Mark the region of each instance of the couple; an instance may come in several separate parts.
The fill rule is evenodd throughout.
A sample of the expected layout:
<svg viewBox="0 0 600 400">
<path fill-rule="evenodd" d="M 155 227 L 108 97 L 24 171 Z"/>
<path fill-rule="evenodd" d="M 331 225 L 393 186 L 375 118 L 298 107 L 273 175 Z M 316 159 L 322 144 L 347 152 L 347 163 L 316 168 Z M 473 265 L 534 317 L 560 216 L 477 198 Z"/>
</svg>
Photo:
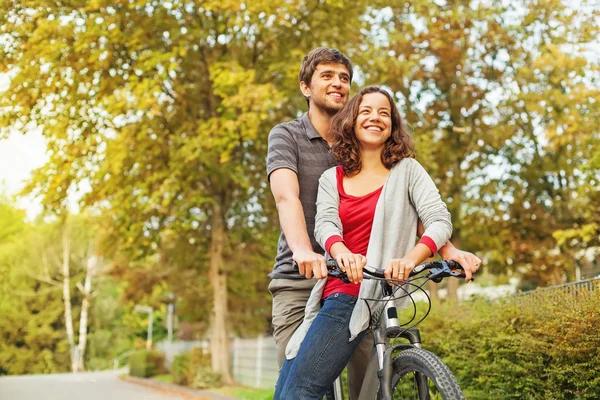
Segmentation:
<svg viewBox="0 0 600 400">
<path fill-rule="evenodd" d="M 374 87 L 365 88 L 348 103 L 348 95 L 352 77 L 352 63 L 341 53 L 335 49 L 319 48 L 312 51 L 303 59 L 300 71 L 300 87 L 310 110 L 299 119 L 274 127 L 269 136 L 267 171 L 278 210 L 282 232 L 269 288 L 273 296 L 273 317 L 274 333 L 281 370 L 275 397 L 283 399 L 319 399 L 349 361 L 350 399 L 357 399 L 372 347 L 372 339 L 365 334 L 368 323 L 357 299 L 359 292 L 369 290 L 368 284 L 361 285 L 363 267 L 368 259 L 371 266 L 386 267 L 386 276 L 393 278 L 407 278 L 413 267 L 439 251 L 443 258 L 458 261 L 465 269 L 468 279 L 481 262 L 474 254 L 459 251 L 448 242 L 452 228 L 448 211 L 431 179 L 413 156 L 413 144 L 391 96 L 384 90 Z M 339 262 L 353 283 L 345 284 L 338 280 L 324 279 L 327 275 L 323 248 Z M 293 260 L 299 264 L 300 274 L 293 272 Z M 413 243 L 418 230 L 422 234 L 418 244 Z"/>
</svg>

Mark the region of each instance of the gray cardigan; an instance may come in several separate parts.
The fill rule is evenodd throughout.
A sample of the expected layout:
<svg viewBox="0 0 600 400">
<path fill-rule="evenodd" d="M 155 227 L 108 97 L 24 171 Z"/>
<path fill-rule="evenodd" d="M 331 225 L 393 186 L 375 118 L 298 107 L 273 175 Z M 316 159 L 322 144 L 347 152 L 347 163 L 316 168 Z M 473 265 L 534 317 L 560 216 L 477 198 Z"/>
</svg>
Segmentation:
<svg viewBox="0 0 600 400">
<path fill-rule="evenodd" d="M 371 235 L 367 252 L 367 264 L 375 267 L 385 268 L 390 259 L 402 257 L 415 246 L 418 220 L 420 218 L 425 228 L 424 235 L 430 237 L 439 248 L 449 240 L 452 230 L 450 214 L 433 181 L 424 169 L 415 159 L 407 158 L 401 161 L 390 170 L 376 207 Z M 323 173 L 319 181 L 315 235 L 316 240 L 325 248 L 325 241 L 333 235 L 342 236 L 342 226 L 339 215 L 339 196 L 335 168 L 331 168 Z M 295 357 L 302 341 L 319 310 L 321 297 L 327 280 L 322 278 L 315 286 L 307 303 L 304 320 L 290 340 L 286 349 L 286 358 L 291 359 Z M 360 300 L 356 302 L 349 326 L 352 340 L 369 326 L 369 312 L 364 301 Z M 364 280 L 361 285 L 359 298 L 374 298 L 381 295 L 377 280 Z M 377 314 L 383 304 L 370 302 L 372 312 Z M 405 299 L 397 301 L 397 307 L 404 307 Z"/>
</svg>

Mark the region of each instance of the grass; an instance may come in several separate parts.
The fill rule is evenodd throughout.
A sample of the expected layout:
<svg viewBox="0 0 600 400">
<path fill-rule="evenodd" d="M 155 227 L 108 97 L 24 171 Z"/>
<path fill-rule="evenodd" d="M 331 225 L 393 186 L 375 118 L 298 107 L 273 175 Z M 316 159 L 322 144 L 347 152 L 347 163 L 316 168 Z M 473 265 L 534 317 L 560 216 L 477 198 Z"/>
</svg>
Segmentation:
<svg viewBox="0 0 600 400">
<path fill-rule="evenodd" d="M 232 386 L 226 387 L 209 389 L 210 391 L 237 398 L 240 400 L 272 400 L 274 393 L 274 389 L 258 389 L 241 386 Z M 173 377 L 169 374 L 162 375 L 158 375 L 151 378 L 161 382 L 173 383 Z"/>
<path fill-rule="evenodd" d="M 243 387 L 237 386 L 239 387 L 225 387 L 217 389 L 213 389 L 212 391 L 226 395 L 234 397 L 241 400 L 272 400 L 274 393 L 274 389 L 258 389 Z"/>
<path fill-rule="evenodd" d="M 171 375 L 169 374 L 165 374 L 161 375 L 158 375 L 153 377 L 152 379 L 156 380 L 161 382 L 172 383 L 173 379 Z"/>
</svg>

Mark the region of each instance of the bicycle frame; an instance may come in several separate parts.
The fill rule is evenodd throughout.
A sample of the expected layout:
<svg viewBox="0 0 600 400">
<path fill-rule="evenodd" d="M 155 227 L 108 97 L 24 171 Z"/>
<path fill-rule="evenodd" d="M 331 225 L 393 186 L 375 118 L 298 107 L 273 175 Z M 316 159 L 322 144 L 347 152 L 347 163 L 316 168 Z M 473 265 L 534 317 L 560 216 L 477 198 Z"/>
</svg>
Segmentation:
<svg viewBox="0 0 600 400">
<path fill-rule="evenodd" d="M 413 347 L 421 347 L 421 339 L 420 332 L 415 328 L 411 328 L 406 330 L 402 330 L 398 323 L 396 306 L 390 301 L 385 308 L 380 318 L 379 325 L 372 332 L 374 339 L 374 350 L 367 368 L 365 376 L 359 397 L 359 400 L 371 400 L 376 399 L 380 387 L 381 389 L 381 400 L 392 400 L 392 364 L 393 354 L 395 351 Z M 408 340 L 410 344 L 403 343 L 390 346 L 389 342 L 392 337 L 400 337 Z M 425 376 L 417 377 L 419 387 L 426 387 L 427 383 Z M 390 300 L 391 294 L 390 294 L 383 299 Z"/>
<path fill-rule="evenodd" d="M 419 330 L 413 327 L 406 329 L 401 328 L 398 320 L 396 307 L 393 301 L 393 292 L 391 288 L 386 282 L 382 281 L 381 286 L 384 295 L 382 299 L 385 305 L 376 327 L 371 328 L 374 340 L 374 350 L 368 364 L 358 400 L 375 400 L 381 387 L 380 400 L 392 400 L 392 371 L 393 352 L 414 347 L 421 348 L 421 336 Z M 453 272 L 448 264 L 443 262 L 428 263 L 430 271 L 430 279 L 439 282 L 444 276 L 462 276 L 458 273 Z M 416 373 L 417 385 L 421 400 L 428 400 L 427 389 L 428 384 L 427 377 L 420 373 Z M 334 384 L 334 400 L 343 400 L 340 377 Z M 397 337 L 406 339 L 410 343 L 403 343 L 390 345 L 390 340 Z M 381 271 L 371 267 L 365 270 L 368 275 L 375 276 Z M 414 275 L 418 274 L 425 270 L 424 264 L 415 268 Z"/>
</svg>

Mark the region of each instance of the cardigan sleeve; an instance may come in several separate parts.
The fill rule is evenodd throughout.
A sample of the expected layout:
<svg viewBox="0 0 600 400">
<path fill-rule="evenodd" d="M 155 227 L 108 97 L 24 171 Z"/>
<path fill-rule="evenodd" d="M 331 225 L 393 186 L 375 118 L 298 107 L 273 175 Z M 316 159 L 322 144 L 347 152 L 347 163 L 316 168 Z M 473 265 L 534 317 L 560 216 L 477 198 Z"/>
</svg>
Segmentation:
<svg viewBox="0 0 600 400">
<path fill-rule="evenodd" d="M 335 168 L 331 168 L 323 173 L 319 181 L 319 185 L 316 205 L 315 230 L 314 232 L 316 241 L 325 249 L 329 238 L 334 236 L 343 237 L 342 232 L 342 226 L 339 214 L 339 194 L 337 189 L 336 174 Z"/>
<path fill-rule="evenodd" d="M 423 235 L 432 239 L 438 249 L 444 245 L 450 238 L 452 231 L 451 215 L 446 205 L 442 200 L 439 192 L 432 179 L 421 165 L 415 159 L 410 159 L 409 188 L 409 193 L 410 199 L 417 212 L 419 217 L 423 223 L 425 230 Z"/>
</svg>

